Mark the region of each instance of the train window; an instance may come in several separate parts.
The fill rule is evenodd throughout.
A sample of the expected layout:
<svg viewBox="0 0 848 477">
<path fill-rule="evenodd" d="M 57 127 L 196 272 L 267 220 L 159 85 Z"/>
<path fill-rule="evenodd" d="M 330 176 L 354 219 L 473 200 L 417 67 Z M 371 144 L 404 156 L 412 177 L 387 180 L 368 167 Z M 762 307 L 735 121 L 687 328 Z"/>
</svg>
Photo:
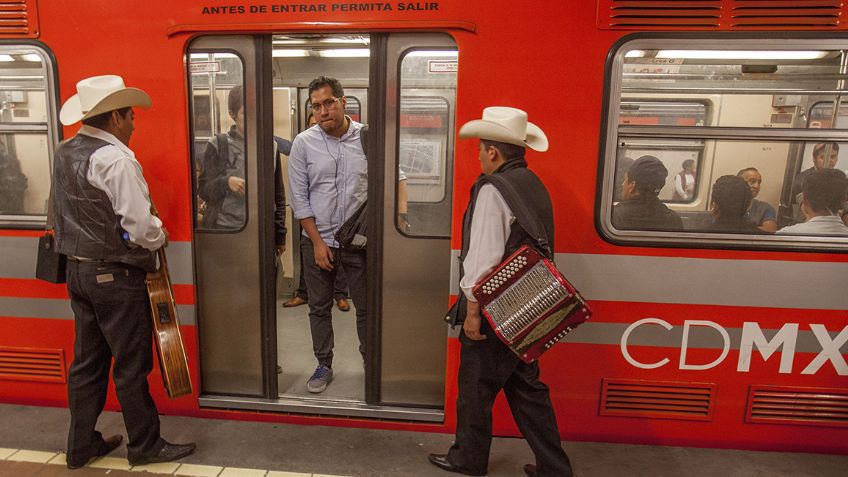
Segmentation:
<svg viewBox="0 0 848 477">
<path fill-rule="evenodd" d="M 398 198 L 398 230 L 411 236 L 450 237 L 450 223 L 439 219 L 444 216 L 442 212 L 445 207 L 450 207 L 452 186 L 450 178 L 453 158 L 453 106 L 455 99 L 457 60 L 457 51 L 408 51 L 400 61 L 400 90 L 398 152 L 399 193 Z"/>
<path fill-rule="evenodd" d="M 55 88 L 50 57 L 45 51 L 33 45 L 20 46 L 0 45 L 0 221 L 4 226 L 13 227 L 41 226 L 45 221 L 51 181 L 52 152 L 58 136 L 56 116 Z"/>
<path fill-rule="evenodd" d="M 243 61 L 232 53 L 195 53 L 190 54 L 190 81 L 194 152 L 196 226 L 199 230 L 218 232 L 238 232 L 245 226 L 247 209 L 245 171 L 247 153 L 244 138 L 245 95 L 243 89 Z"/>
<path fill-rule="evenodd" d="M 844 173 L 820 171 L 825 169 L 848 170 L 848 137 L 847 46 L 810 39 L 782 40 L 777 50 L 768 41 L 721 38 L 707 41 L 679 39 L 641 38 L 622 43 L 610 58 L 606 138 L 599 218 L 603 234 L 614 241 L 647 244 L 670 243 L 761 248 L 833 249 L 848 246 L 848 230 L 840 227 L 847 204 L 824 204 L 817 190 L 801 195 L 805 183 L 834 188 L 830 196 L 844 194 Z"/>
</svg>

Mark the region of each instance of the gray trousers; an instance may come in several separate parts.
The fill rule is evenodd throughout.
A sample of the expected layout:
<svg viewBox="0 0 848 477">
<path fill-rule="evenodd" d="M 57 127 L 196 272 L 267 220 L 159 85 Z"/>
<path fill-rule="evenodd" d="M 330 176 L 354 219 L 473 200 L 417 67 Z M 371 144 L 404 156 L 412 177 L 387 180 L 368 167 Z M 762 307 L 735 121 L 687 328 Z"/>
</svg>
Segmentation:
<svg viewBox="0 0 848 477">
<path fill-rule="evenodd" d="M 334 336 L 332 324 L 332 311 L 334 300 L 334 286 L 336 279 L 336 269 L 329 271 L 321 269 L 315 262 L 313 244 L 308 237 L 302 236 L 301 241 L 301 252 L 303 263 L 302 273 L 305 277 L 308 294 L 309 315 L 314 355 L 319 363 L 332 368 L 333 358 Z M 359 340 L 359 351 L 365 359 L 366 328 L 366 302 L 367 298 L 366 281 L 366 252 L 331 248 L 336 263 L 341 263 L 346 275 L 351 295 L 355 305 L 357 332 Z"/>
</svg>

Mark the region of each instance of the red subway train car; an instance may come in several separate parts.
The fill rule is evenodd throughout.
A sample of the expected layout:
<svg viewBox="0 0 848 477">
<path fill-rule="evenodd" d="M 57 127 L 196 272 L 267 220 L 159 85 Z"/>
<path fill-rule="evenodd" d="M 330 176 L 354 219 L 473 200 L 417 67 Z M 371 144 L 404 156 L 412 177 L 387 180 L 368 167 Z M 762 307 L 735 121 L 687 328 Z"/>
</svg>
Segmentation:
<svg viewBox="0 0 848 477">
<path fill-rule="evenodd" d="M 848 237 L 815 233 L 787 234 L 779 230 L 806 220 L 797 192 L 804 171 L 823 168 L 848 169 L 848 8 L 835 1 L 728 0 L 460 1 L 257 0 L 183 1 L 3 0 L 0 11 L 0 402 L 65 407 L 66 373 L 73 356 L 74 325 L 66 287 L 35 280 L 36 248 L 45 228 L 53 150 L 79 126 L 61 127 L 57 113 L 82 77 L 113 73 L 151 94 L 152 108 L 137 111 L 132 144 L 171 239 L 167 252 L 195 393 L 169 401 L 155 369 L 149 380 L 160 410 L 167 414 L 451 433 L 454 427 L 459 341 L 442 318 L 458 291 L 459 231 L 471 184 L 480 172 L 475 141 L 458 140 L 457 129 L 490 105 L 523 108 L 551 141 L 547 153 L 528 152 L 527 160 L 550 190 L 554 203 L 557 265 L 593 307 L 594 316 L 541 357 L 543 380 L 549 385 L 563 439 L 664 445 L 848 453 Z M 353 314 L 335 310 L 336 378 L 322 395 L 306 393 L 306 382 L 314 366 L 306 307 L 282 307 L 300 280 L 299 227 L 288 213 L 287 252 L 275 262 L 273 231 L 273 138 L 291 140 L 308 124 L 308 81 L 320 75 L 337 77 L 345 88 L 348 115 L 369 125 L 368 196 L 375 210 L 369 218 L 367 369 L 359 358 Z M 204 228 L 196 184 L 206 147 L 233 124 L 226 107 L 230 89 L 243 85 L 245 110 L 246 206 L 244 223 L 224 230 Z M 669 173 L 657 196 L 682 219 L 683 229 L 651 228 L 614 220 L 627 164 L 646 154 L 660 159 Z M 712 228 L 713 185 L 721 176 L 749 175 L 762 233 Z M 497 435 L 519 434 L 501 398 L 494 410 Z M 398 175 L 406 175 L 408 228 L 400 224 Z M 112 392 L 107 407 L 118 408 Z"/>
</svg>

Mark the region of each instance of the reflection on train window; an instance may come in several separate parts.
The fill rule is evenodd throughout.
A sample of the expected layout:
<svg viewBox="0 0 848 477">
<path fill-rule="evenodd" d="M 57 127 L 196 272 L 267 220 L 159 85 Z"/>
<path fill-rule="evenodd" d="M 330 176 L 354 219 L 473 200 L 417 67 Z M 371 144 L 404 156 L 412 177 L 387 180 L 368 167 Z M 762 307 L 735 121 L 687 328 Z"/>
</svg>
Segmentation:
<svg viewBox="0 0 848 477">
<path fill-rule="evenodd" d="M 641 39 L 624 43 L 611 59 L 608 115 L 602 200 L 598 211 L 605 236 L 625 242 L 727 244 L 742 246 L 817 247 L 832 248 L 847 245 L 848 235 L 839 228 L 806 227 L 787 229 L 793 225 L 823 221 L 802 204 L 804 197 L 800 194 L 808 177 L 828 175 L 822 169 L 848 170 L 848 145 L 840 147 L 848 137 L 842 130 L 848 125 L 848 105 L 843 106 L 843 95 L 848 93 L 841 67 L 848 50 L 826 48 L 808 39 L 781 41 L 781 50 L 763 49 L 763 41 L 718 39 L 703 43 L 681 39 Z M 844 206 L 831 214 L 831 222 L 841 219 Z M 792 230 L 804 230 L 803 234 L 784 235 Z M 829 157 L 814 160 L 814 154 Z M 730 200 L 734 192 L 741 198 Z M 840 188 L 838 177 L 833 187 Z"/>
<path fill-rule="evenodd" d="M 410 51 L 402 58 L 400 66 L 400 90 L 398 152 L 398 166 L 399 188 L 397 208 L 398 214 L 398 230 L 411 236 L 450 237 L 450 224 L 444 211 L 449 210 L 451 202 L 453 157 L 453 131 L 457 60 L 457 51 Z"/>
<path fill-rule="evenodd" d="M 0 50 L 0 141 L 0 220 L 5 225 L 13 227 L 17 226 L 43 224 L 46 216 L 51 179 L 51 161 L 53 149 L 57 139 L 55 94 L 52 76 L 52 65 L 46 52 L 32 45 L 23 46 L 1 45 Z"/>
<path fill-rule="evenodd" d="M 201 53 L 195 52 L 190 55 L 190 86 L 192 93 L 192 132 L 195 151 L 194 155 L 196 226 L 200 231 L 235 232 L 242 230 L 246 222 L 247 207 L 246 190 L 246 151 L 244 137 L 245 94 L 243 88 L 243 63 L 239 57 L 230 53 Z"/>
</svg>

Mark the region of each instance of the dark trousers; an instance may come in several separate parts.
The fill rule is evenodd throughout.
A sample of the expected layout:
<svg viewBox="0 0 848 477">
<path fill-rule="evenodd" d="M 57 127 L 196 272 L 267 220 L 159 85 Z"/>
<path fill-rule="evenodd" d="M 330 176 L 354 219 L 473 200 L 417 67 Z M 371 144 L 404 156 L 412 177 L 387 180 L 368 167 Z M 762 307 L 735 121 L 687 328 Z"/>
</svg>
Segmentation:
<svg viewBox="0 0 848 477">
<path fill-rule="evenodd" d="M 103 409 L 106 400 L 110 366 L 114 358 L 112 373 L 128 436 L 128 457 L 156 455 L 165 444 L 161 438 L 158 412 L 149 391 L 147 377 L 152 368 L 152 325 L 144 271 L 135 267 L 119 264 L 96 262 L 77 262 L 68 260 L 67 283 L 75 319 L 74 359 L 70 367 L 68 379 L 68 396 L 71 421 L 68 439 L 67 456 L 69 461 L 80 462 L 95 454 L 103 442 L 102 435 L 95 430 L 97 420 Z"/>
<path fill-rule="evenodd" d="M 489 337 L 482 341 L 472 341 L 460 332 L 461 352 L 458 380 L 457 421 L 456 441 L 449 451 L 448 460 L 454 464 L 473 472 L 487 472 L 492 436 L 492 407 L 499 390 L 503 390 L 516 423 L 536 456 L 537 472 L 538 477 L 571 477 L 572 473 L 569 459 L 562 448 L 548 387 L 539 380 L 539 367 L 537 362 L 526 364 L 495 336 L 485 319 L 480 331 Z"/>
<path fill-rule="evenodd" d="M 332 323 L 332 314 L 336 268 L 330 271 L 321 269 L 315 262 L 312 240 L 306 237 L 301 237 L 301 252 L 303 259 L 303 274 L 306 278 L 310 324 L 314 353 L 318 363 L 332 367 L 333 357 L 334 337 Z M 366 255 L 364 251 L 354 251 L 331 248 L 336 264 L 341 263 L 344 268 L 356 310 L 357 330 L 360 345 L 359 351 L 365 359 L 366 325 Z"/>
<path fill-rule="evenodd" d="M 334 296 L 336 300 L 349 298 L 347 279 L 341 264 L 337 263 L 336 277 L 334 284 Z M 298 287 L 294 294 L 304 300 L 308 300 L 308 293 L 305 276 L 306 274 L 303 265 L 303 254 L 300 255 L 301 269 L 300 278 Z"/>
</svg>

